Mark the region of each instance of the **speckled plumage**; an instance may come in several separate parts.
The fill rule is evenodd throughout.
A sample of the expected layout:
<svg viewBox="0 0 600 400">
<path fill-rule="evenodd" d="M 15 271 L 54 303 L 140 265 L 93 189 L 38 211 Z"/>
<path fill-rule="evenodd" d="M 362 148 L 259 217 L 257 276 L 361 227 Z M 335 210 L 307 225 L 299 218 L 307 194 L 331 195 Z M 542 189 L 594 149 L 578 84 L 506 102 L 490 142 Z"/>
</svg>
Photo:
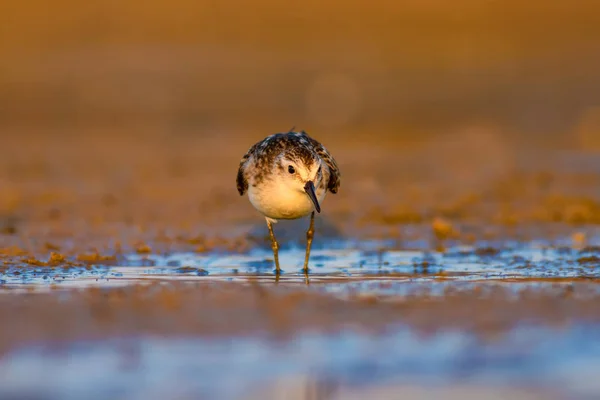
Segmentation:
<svg viewBox="0 0 600 400">
<path fill-rule="evenodd" d="M 272 174 L 272 170 L 269 166 L 273 165 L 277 156 L 285 152 L 307 164 L 311 158 L 321 158 L 328 167 L 330 173 L 327 182 L 327 189 L 332 193 L 337 193 L 341 180 L 341 175 L 335 160 L 323 145 L 309 136 L 305 131 L 297 132 L 277 133 L 269 136 L 252 146 L 242 158 L 239 165 L 237 176 L 237 188 L 241 196 L 248 190 L 249 184 L 258 185 Z"/>
<path fill-rule="evenodd" d="M 295 219 L 311 215 L 310 227 L 307 233 L 307 248 L 305 262 L 305 271 L 309 270 L 307 266 L 314 228 L 314 211 L 319 212 L 327 192 L 337 193 L 342 178 L 337 163 L 324 146 L 303 131 L 299 132 L 290 131 L 285 133 L 277 133 L 269 136 L 252 146 L 240 161 L 236 180 L 238 192 L 242 195 L 247 194 L 252 205 L 265 216 L 271 237 L 277 270 L 279 271 L 277 245 L 271 225 L 281 219 Z"/>
</svg>

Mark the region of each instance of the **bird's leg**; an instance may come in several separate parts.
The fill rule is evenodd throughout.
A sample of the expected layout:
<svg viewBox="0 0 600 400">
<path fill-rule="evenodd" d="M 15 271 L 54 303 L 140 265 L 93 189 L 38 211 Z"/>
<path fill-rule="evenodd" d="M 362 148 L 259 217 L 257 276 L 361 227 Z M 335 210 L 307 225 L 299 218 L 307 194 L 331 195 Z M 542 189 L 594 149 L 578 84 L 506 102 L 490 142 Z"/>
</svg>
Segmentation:
<svg viewBox="0 0 600 400">
<path fill-rule="evenodd" d="M 269 231 L 274 257 L 274 261 L 276 266 L 276 275 L 280 275 L 280 268 L 278 256 L 278 250 L 279 246 L 276 240 L 273 229 L 271 221 L 267 219 L 267 223 Z"/>
<path fill-rule="evenodd" d="M 315 215 L 314 210 L 311 214 L 309 229 L 307 231 L 306 235 L 307 239 L 307 243 L 305 257 L 304 267 L 304 271 L 307 275 L 308 271 L 308 265 L 310 254 L 311 247 L 314 235 L 314 217 Z"/>
</svg>

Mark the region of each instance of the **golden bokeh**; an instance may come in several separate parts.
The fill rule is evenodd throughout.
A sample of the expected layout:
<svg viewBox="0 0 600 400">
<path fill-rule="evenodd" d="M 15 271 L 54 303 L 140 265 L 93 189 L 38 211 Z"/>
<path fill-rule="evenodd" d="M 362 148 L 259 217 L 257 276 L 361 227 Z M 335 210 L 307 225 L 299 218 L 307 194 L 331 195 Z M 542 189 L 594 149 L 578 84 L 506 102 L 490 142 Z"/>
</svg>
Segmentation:
<svg viewBox="0 0 600 400">
<path fill-rule="evenodd" d="M 0 117 L 4 124 L 54 126 L 119 126 L 131 124 L 161 126 L 173 134 L 252 126 L 270 131 L 288 129 L 290 125 L 335 133 L 378 129 L 397 136 L 411 137 L 417 132 L 439 135 L 485 120 L 513 137 L 571 139 L 582 112 L 600 102 L 600 53 L 596 50 L 600 37 L 600 6 L 593 0 L 562 1 L 488 1 L 462 0 L 457 2 L 404 0 L 350 1 L 280 3 L 272 0 L 191 2 L 186 0 L 138 2 L 60 0 L 56 2 L 6 0 L 0 6 Z"/>
</svg>

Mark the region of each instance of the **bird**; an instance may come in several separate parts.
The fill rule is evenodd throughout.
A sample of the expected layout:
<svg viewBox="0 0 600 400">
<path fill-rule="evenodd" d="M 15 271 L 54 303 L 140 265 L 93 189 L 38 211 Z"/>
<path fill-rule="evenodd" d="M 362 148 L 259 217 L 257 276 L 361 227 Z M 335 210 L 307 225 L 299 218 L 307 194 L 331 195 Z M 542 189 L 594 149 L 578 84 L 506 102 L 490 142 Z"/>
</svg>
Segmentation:
<svg viewBox="0 0 600 400">
<path fill-rule="evenodd" d="M 280 220 L 290 220 L 310 216 L 310 222 L 306 235 L 307 241 L 303 271 L 307 275 L 311 247 L 314 235 L 314 227 L 315 211 L 320 214 L 322 204 L 328 192 L 337 194 L 341 181 L 340 170 L 334 158 L 322 144 L 308 135 L 304 130 L 296 132 L 293 127 L 290 131 L 272 134 L 251 146 L 240 161 L 236 180 L 238 193 L 242 196 L 247 193 L 249 200 L 253 207 L 265 217 L 269 232 L 274 259 L 276 276 L 281 272 L 278 254 L 279 246 L 272 226 Z"/>
</svg>

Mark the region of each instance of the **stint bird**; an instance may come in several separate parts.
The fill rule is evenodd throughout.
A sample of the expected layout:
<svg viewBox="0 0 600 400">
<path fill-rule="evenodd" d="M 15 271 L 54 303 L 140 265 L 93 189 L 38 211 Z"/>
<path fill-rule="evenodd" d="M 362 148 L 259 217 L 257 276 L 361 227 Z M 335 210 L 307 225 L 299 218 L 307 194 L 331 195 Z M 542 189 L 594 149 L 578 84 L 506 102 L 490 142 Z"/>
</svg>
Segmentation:
<svg viewBox="0 0 600 400">
<path fill-rule="evenodd" d="M 276 133 L 253 145 L 241 159 L 237 175 L 237 188 L 241 196 L 247 192 L 252 205 L 265 216 L 271 240 L 277 276 L 280 274 L 278 251 L 279 247 L 273 231 L 273 223 L 280 219 L 288 220 L 301 218 L 310 214 L 310 224 L 306 234 L 307 242 L 303 272 L 308 273 L 308 265 L 314 232 L 314 222 L 315 210 L 319 213 L 327 192 L 337 193 L 341 176 L 336 162 L 323 145 L 311 137 L 304 131 L 296 132 L 292 131 L 285 133 Z"/>
</svg>

